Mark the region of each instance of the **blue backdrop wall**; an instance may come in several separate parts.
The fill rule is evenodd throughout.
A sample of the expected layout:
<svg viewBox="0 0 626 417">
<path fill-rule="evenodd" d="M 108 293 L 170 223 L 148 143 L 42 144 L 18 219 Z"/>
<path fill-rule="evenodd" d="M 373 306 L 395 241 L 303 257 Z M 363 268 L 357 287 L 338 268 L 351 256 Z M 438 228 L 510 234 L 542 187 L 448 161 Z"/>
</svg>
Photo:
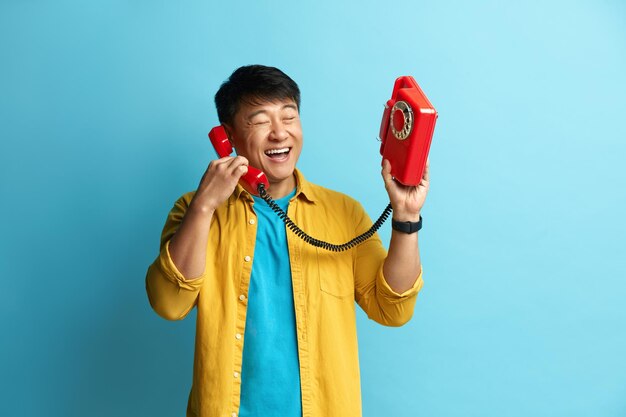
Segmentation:
<svg viewBox="0 0 626 417">
<path fill-rule="evenodd" d="M 179 194 L 194 189 L 213 155 L 206 134 L 217 121 L 212 98 L 220 83 L 240 64 L 261 63 L 280 67 L 301 85 L 305 147 L 299 165 L 310 180 L 357 197 L 374 218 L 386 204 L 376 137 L 382 109 L 396 76 L 410 74 L 418 80 L 440 114 L 431 151 L 431 191 L 424 211 L 425 227 L 420 236 L 426 282 L 411 322 L 402 328 L 384 328 L 358 315 L 364 416 L 626 416 L 626 270 L 624 236 L 626 129 L 626 5 L 619 0 L 518 2 L 334 1 L 73 1 L 2 0 L 0 7 L 0 211 L 3 238 L 0 242 L 0 416 L 183 416 L 191 378 L 195 315 L 181 322 L 165 322 L 150 310 L 144 290 L 145 270 L 157 254 L 160 231 L 168 211 Z M 389 224 L 381 232 L 384 242 L 389 238 Z"/>
</svg>

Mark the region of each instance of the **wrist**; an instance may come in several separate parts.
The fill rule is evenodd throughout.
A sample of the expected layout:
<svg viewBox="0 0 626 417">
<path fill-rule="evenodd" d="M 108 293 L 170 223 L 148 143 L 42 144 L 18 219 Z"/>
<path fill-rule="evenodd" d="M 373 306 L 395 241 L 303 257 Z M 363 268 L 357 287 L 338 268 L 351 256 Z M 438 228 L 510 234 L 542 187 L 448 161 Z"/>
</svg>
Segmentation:
<svg viewBox="0 0 626 417">
<path fill-rule="evenodd" d="M 399 232 L 406 234 L 412 234 L 418 232 L 422 227 L 422 220 L 421 215 L 417 222 L 407 221 L 399 221 L 392 217 L 392 229 Z"/>
<path fill-rule="evenodd" d="M 205 202 L 198 200 L 194 198 L 190 203 L 188 211 L 203 216 L 212 216 L 215 211 L 215 207 L 209 202 Z"/>
<path fill-rule="evenodd" d="M 421 217 L 421 213 L 419 212 L 415 213 L 397 212 L 394 210 L 392 217 L 393 221 L 404 222 L 417 222 L 419 221 Z"/>
</svg>

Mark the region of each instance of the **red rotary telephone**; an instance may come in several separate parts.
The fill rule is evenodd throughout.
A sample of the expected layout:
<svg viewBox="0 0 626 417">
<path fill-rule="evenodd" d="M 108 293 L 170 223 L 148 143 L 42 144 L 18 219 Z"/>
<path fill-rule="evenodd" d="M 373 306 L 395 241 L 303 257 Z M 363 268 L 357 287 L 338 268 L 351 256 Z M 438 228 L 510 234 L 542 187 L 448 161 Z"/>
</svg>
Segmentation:
<svg viewBox="0 0 626 417">
<path fill-rule="evenodd" d="M 403 76 L 396 79 L 393 90 L 391 99 L 387 101 L 382 118 L 379 136 L 382 142 L 380 150 L 381 155 L 391 163 L 391 173 L 394 178 L 401 183 L 408 186 L 416 186 L 421 182 L 427 159 L 437 117 L 437 113 L 434 108 L 416 82 L 411 76 Z"/>
</svg>

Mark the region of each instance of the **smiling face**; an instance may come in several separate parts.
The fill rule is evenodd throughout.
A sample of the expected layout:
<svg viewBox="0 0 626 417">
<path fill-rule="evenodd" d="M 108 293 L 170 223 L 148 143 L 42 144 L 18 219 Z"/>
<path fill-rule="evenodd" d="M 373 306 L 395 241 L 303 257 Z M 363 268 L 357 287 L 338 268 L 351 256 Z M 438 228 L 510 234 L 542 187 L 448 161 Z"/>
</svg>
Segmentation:
<svg viewBox="0 0 626 417">
<path fill-rule="evenodd" d="M 261 169 L 266 175 L 270 184 L 270 194 L 277 199 L 289 194 L 296 186 L 294 170 L 302 148 L 302 130 L 297 105 L 292 98 L 272 101 L 254 103 L 242 102 L 234 118 L 232 125 L 225 125 L 227 132 L 238 154 L 247 158 L 251 166 Z"/>
</svg>

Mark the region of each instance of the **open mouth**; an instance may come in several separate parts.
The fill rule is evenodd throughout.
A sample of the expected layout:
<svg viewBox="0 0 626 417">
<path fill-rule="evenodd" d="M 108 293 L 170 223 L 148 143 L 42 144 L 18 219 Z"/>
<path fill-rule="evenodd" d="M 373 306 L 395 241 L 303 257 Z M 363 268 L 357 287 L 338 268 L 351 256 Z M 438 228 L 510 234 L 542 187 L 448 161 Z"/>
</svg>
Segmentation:
<svg viewBox="0 0 626 417">
<path fill-rule="evenodd" d="M 283 160 L 287 158 L 290 152 L 290 148 L 287 147 L 283 148 L 273 149 L 267 150 L 265 151 L 265 155 L 269 157 L 270 159 L 275 160 Z"/>
</svg>

